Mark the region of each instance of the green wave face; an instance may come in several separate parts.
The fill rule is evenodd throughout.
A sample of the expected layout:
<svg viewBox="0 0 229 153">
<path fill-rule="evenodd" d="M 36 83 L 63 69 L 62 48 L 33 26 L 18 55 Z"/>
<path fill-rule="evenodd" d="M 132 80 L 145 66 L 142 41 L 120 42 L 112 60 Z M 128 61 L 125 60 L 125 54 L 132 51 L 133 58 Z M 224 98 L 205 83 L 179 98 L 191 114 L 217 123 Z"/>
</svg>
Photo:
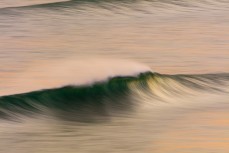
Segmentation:
<svg viewBox="0 0 229 153">
<path fill-rule="evenodd" d="M 221 87 L 225 81 L 228 82 L 229 78 L 229 74 L 218 74 L 196 75 L 161 75 L 156 73 L 146 72 L 147 73 L 142 73 L 135 77 L 117 77 L 109 79 L 107 82 L 99 82 L 92 85 L 84 86 L 67 86 L 59 88 L 37 91 L 21 94 L 0 97 L 0 116 L 4 119 L 15 119 L 15 116 L 21 115 L 32 116 L 38 114 L 52 115 L 61 119 L 66 120 L 85 122 L 91 122 L 108 119 L 112 116 L 127 113 L 134 111 L 136 106 L 144 100 L 143 94 L 150 96 L 152 103 L 155 98 L 159 99 L 163 97 L 162 94 L 164 94 L 176 97 L 178 95 L 184 94 L 184 89 L 189 89 L 190 93 L 197 90 L 213 91 L 215 92 L 223 90 Z M 144 93 L 142 94 L 135 94 L 137 93 Z"/>
<path fill-rule="evenodd" d="M 45 113 L 43 108 L 53 111 L 56 116 L 66 119 L 75 120 L 92 120 L 96 116 L 109 116 L 116 112 L 123 111 L 131 110 L 134 102 L 130 100 L 130 89 L 128 88 L 128 84 L 133 81 L 142 82 L 146 82 L 146 78 L 152 75 L 154 75 L 150 73 L 145 73 L 135 77 L 117 77 L 113 78 L 106 82 L 102 82 L 96 83 L 92 85 L 86 86 L 67 86 L 59 88 L 37 91 L 21 94 L 0 97 L 1 117 L 6 118 L 12 117 L 12 113 L 17 113 L 25 115 L 32 115 L 32 113 Z"/>
</svg>

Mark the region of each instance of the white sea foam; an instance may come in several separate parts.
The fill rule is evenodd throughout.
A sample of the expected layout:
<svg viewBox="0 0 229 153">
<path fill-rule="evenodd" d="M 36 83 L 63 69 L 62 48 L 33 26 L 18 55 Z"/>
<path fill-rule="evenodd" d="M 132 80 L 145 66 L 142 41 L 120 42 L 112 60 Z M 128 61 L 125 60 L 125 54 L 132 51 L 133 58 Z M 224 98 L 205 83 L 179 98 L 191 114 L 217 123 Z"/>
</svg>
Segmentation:
<svg viewBox="0 0 229 153">
<path fill-rule="evenodd" d="M 47 63 L 43 63 L 39 62 L 31 64 L 30 68 L 24 72 L 14 77 L 11 80 L 7 81 L 7 86 L 11 86 L 11 88 L 7 88 L 2 90 L 0 94 L 3 95 L 22 93 L 38 90 L 56 88 L 68 85 L 73 85 L 77 86 L 82 85 L 89 85 L 95 83 L 93 82 L 98 82 L 105 81 L 109 78 L 117 76 L 133 76 L 143 72 L 151 71 L 149 67 L 143 64 L 127 60 L 107 59 L 95 58 L 97 59 L 90 59 L 86 58 L 88 59 L 74 60 L 72 59 L 56 61 L 50 61 Z"/>
</svg>

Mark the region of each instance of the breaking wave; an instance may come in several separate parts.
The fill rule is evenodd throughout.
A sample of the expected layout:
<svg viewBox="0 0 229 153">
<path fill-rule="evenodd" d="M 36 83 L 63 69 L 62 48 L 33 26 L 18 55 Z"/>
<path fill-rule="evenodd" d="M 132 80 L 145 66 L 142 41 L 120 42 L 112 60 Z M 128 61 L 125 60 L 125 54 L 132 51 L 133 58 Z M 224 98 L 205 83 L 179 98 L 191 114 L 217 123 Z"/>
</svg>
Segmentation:
<svg viewBox="0 0 229 153">
<path fill-rule="evenodd" d="M 19 94 L 4 96 L 0 97 L 0 111 L 1 117 L 7 119 L 16 117 L 19 115 L 33 116 L 35 114 L 42 114 L 51 115 L 65 120 L 84 121 L 97 121 L 98 118 L 107 118 L 111 116 L 133 111 L 135 107 L 142 103 L 145 97 L 147 96 L 151 97 L 152 104 L 155 99 L 166 97 L 164 96 L 174 97 L 185 94 L 190 94 L 196 91 L 221 92 L 227 92 L 225 87 L 229 80 L 229 74 L 215 74 L 193 75 L 166 75 L 150 72 L 145 72 L 135 76 L 119 76 L 113 77 L 105 81 L 94 82 L 93 84 L 87 85 L 69 85 L 57 88 L 46 89 Z"/>
</svg>

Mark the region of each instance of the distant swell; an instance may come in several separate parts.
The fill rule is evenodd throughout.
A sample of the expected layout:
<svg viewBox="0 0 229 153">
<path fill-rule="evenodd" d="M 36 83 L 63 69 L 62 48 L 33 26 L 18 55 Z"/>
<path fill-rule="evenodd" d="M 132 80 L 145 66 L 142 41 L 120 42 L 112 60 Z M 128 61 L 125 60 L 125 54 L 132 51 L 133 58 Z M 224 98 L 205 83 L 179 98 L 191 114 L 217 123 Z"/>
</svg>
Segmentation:
<svg viewBox="0 0 229 153">
<path fill-rule="evenodd" d="M 189 8 L 195 9 L 202 8 L 206 8 L 214 6 L 215 8 L 219 9 L 219 6 L 223 7 L 228 6 L 228 2 L 224 1 L 217 0 L 213 1 L 209 0 L 201 1 L 193 1 L 173 0 L 161 0 L 157 1 L 153 0 L 139 0 L 141 1 L 133 0 L 76 0 L 48 1 L 44 1 L 35 3 L 31 1 L 25 1 L 21 0 L 20 4 L 11 3 L 6 2 L 5 6 L 3 1 L 1 5 L 0 9 L 17 8 L 62 8 L 75 6 L 81 4 L 89 4 L 97 6 L 100 6 L 104 8 L 103 6 L 114 7 L 119 4 L 120 4 L 125 7 L 130 7 L 131 4 L 145 2 L 150 2 L 156 5 L 153 5 L 153 7 L 160 8 L 165 8 L 172 7 L 170 8 L 178 7 L 186 9 Z"/>
<path fill-rule="evenodd" d="M 222 87 L 229 83 L 229 74 L 217 74 L 195 75 L 162 75 L 157 73 L 147 72 L 145 73 L 141 73 L 137 76 L 127 77 L 115 77 L 108 80 L 109 81 L 95 83 L 91 85 L 77 86 L 66 86 L 59 88 L 48 89 L 20 94 L 5 96 L 0 97 L 0 114 L 2 118 L 8 119 L 18 117 L 18 114 L 23 115 L 32 116 L 39 113 L 48 115 L 52 115 L 65 120 L 84 121 L 97 121 L 99 117 L 106 118 L 111 116 L 133 111 L 135 107 L 143 101 L 133 100 L 137 97 L 143 100 L 145 98 L 141 95 L 147 95 L 151 97 L 153 104 L 153 99 L 160 98 L 166 95 L 173 97 L 181 95 L 185 93 L 201 90 L 215 92 L 229 92 L 223 89 Z"/>
</svg>

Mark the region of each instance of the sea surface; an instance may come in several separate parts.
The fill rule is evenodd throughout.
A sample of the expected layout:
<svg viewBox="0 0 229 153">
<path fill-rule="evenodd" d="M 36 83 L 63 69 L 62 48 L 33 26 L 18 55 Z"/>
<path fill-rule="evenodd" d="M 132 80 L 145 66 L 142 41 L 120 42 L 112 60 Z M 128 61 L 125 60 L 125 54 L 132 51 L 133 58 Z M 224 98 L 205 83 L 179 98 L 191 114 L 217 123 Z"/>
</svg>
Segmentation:
<svg viewBox="0 0 229 153">
<path fill-rule="evenodd" d="M 0 153 L 123 153 L 229 153 L 229 22 L 229 1 L 224 0 L 84 0 L 0 0 Z"/>
</svg>

